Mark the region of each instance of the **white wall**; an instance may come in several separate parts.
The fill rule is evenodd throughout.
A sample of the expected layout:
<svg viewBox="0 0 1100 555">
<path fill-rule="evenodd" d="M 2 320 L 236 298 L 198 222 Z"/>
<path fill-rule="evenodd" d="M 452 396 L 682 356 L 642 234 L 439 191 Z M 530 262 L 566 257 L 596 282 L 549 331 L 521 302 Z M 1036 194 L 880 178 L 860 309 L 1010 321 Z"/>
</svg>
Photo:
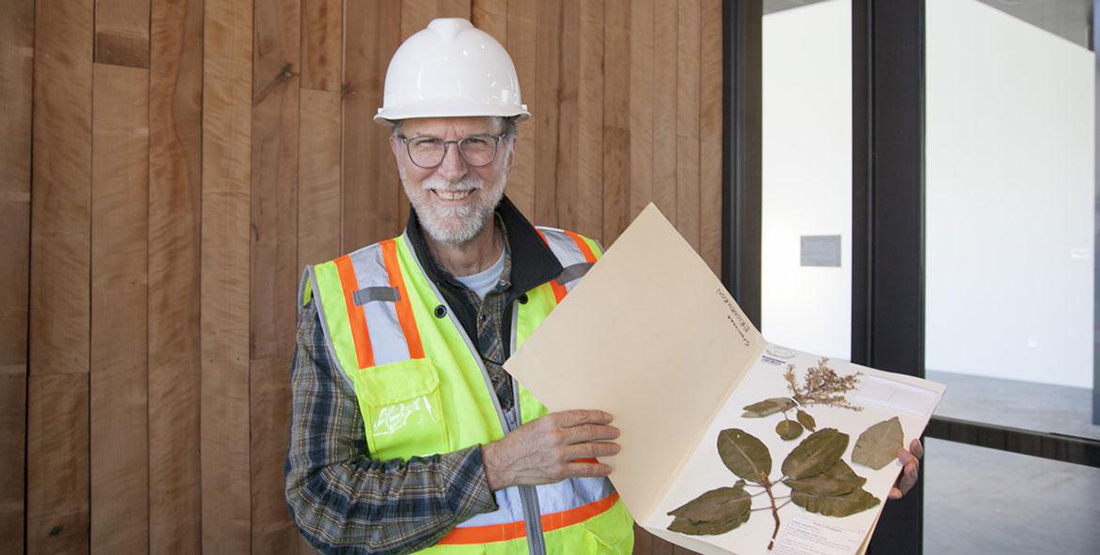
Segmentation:
<svg viewBox="0 0 1100 555">
<path fill-rule="evenodd" d="M 851 0 L 834 0 L 766 15 L 763 20 L 763 128 L 762 331 L 769 340 L 802 350 L 847 360 L 850 356 L 851 284 Z M 841 235 L 841 267 L 800 267 L 800 239 L 801 235 Z"/>
<path fill-rule="evenodd" d="M 926 211 L 927 215 L 926 364 L 929 369 L 1092 388 L 1092 343 L 1094 57 L 1089 51 L 974 0 L 927 0 Z M 851 87 L 850 0 L 835 0 L 764 16 L 763 41 L 763 331 L 769 340 L 834 357 L 848 358 L 850 352 L 851 254 Z M 842 268 L 800 268 L 799 235 L 838 234 L 842 236 Z"/>
<path fill-rule="evenodd" d="M 927 103 L 926 180 L 927 234 L 926 367 L 932 369 L 1084 387 L 1092 387 L 1092 343 L 1094 58 L 1092 52 L 973 0 L 927 0 Z"/>
</svg>

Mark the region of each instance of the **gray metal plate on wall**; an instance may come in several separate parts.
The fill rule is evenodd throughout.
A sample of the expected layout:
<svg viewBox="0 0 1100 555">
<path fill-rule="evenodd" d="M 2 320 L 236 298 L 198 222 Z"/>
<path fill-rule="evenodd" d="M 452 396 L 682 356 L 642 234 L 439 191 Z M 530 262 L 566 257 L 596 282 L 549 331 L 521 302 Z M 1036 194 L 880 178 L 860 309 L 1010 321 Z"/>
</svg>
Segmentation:
<svg viewBox="0 0 1100 555">
<path fill-rule="evenodd" d="M 819 236 L 801 236 L 801 266 L 807 267 L 841 267 L 841 235 L 821 235 Z"/>
</svg>

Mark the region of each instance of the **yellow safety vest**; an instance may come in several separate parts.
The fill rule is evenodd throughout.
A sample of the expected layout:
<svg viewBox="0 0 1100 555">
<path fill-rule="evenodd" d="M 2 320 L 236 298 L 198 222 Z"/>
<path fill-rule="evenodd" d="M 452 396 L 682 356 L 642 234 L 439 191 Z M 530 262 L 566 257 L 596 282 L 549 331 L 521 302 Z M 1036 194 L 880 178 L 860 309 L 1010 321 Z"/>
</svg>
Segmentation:
<svg viewBox="0 0 1100 555">
<path fill-rule="evenodd" d="M 378 460 L 447 453 L 500 440 L 508 432 L 549 412 L 536 397 L 513 380 L 516 402 L 511 412 L 503 413 L 477 350 L 434 283 L 425 276 L 424 263 L 409 246 L 407 234 L 367 247 L 331 261 L 306 268 L 299 294 L 300 307 L 315 297 L 329 353 L 353 388 L 363 416 L 369 455 Z M 630 554 L 633 547 L 633 520 L 607 478 L 579 478 L 541 486 L 515 486 L 493 492 L 499 509 L 464 520 L 436 545 L 421 552 L 468 555 L 573 554 Z M 511 350 L 518 348 L 602 254 L 596 242 L 571 232 L 541 227 L 538 231 L 564 268 L 558 278 L 527 292 L 512 309 Z"/>
</svg>

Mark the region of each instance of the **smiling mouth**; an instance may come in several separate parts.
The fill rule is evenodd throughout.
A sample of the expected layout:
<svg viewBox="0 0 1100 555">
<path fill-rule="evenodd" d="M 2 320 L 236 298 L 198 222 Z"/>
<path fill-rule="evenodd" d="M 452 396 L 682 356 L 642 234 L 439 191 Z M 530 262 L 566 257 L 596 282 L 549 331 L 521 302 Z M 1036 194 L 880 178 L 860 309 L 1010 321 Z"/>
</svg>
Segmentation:
<svg viewBox="0 0 1100 555">
<path fill-rule="evenodd" d="M 441 199 L 452 201 L 461 200 L 469 196 L 474 190 L 472 189 L 452 191 L 448 190 L 433 189 L 432 192 Z"/>
</svg>

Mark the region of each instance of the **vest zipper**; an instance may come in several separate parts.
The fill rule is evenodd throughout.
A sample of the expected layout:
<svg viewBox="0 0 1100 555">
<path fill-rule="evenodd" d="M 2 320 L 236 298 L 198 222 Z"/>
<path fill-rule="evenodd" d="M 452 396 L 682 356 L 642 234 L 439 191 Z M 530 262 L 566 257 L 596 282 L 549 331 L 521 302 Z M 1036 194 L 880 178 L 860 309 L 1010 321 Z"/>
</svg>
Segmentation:
<svg viewBox="0 0 1100 555">
<path fill-rule="evenodd" d="M 529 555 L 545 555 L 547 551 L 541 523 L 541 513 L 536 486 L 519 486 L 520 494 L 524 513 Z M 512 378 L 513 405 L 511 413 L 513 420 L 512 424 L 517 427 L 521 424 L 522 416 L 518 381 Z M 510 340 L 509 347 L 510 355 L 515 352 L 518 337 L 517 330 L 519 307 L 513 301 L 511 313 Z"/>
<path fill-rule="evenodd" d="M 471 354 L 479 354 L 473 357 L 480 370 L 505 436 L 520 425 L 521 417 L 517 382 L 513 379 L 513 396 L 514 400 L 512 410 L 506 415 L 501 407 L 487 371 L 477 349 L 461 324 L 455 317 L 445 298 L 431 279 L 426 279 L 427 282 L 441 304 L 447 308 L 447 316 L 460 334 Z M 541 513 L 535 486 L 517 486 L 521 499 L 530 555 L 546 555 L 546 548 L 541 525 Z M 512 330 L 511 344 L 509 346 L 510 356 L 515 350 L 516 328 L 518 312 L 513 301 Z M 416 253 L 412 251 L 414 259 L 422 275 L 427 275 Z"/>
</svg>

